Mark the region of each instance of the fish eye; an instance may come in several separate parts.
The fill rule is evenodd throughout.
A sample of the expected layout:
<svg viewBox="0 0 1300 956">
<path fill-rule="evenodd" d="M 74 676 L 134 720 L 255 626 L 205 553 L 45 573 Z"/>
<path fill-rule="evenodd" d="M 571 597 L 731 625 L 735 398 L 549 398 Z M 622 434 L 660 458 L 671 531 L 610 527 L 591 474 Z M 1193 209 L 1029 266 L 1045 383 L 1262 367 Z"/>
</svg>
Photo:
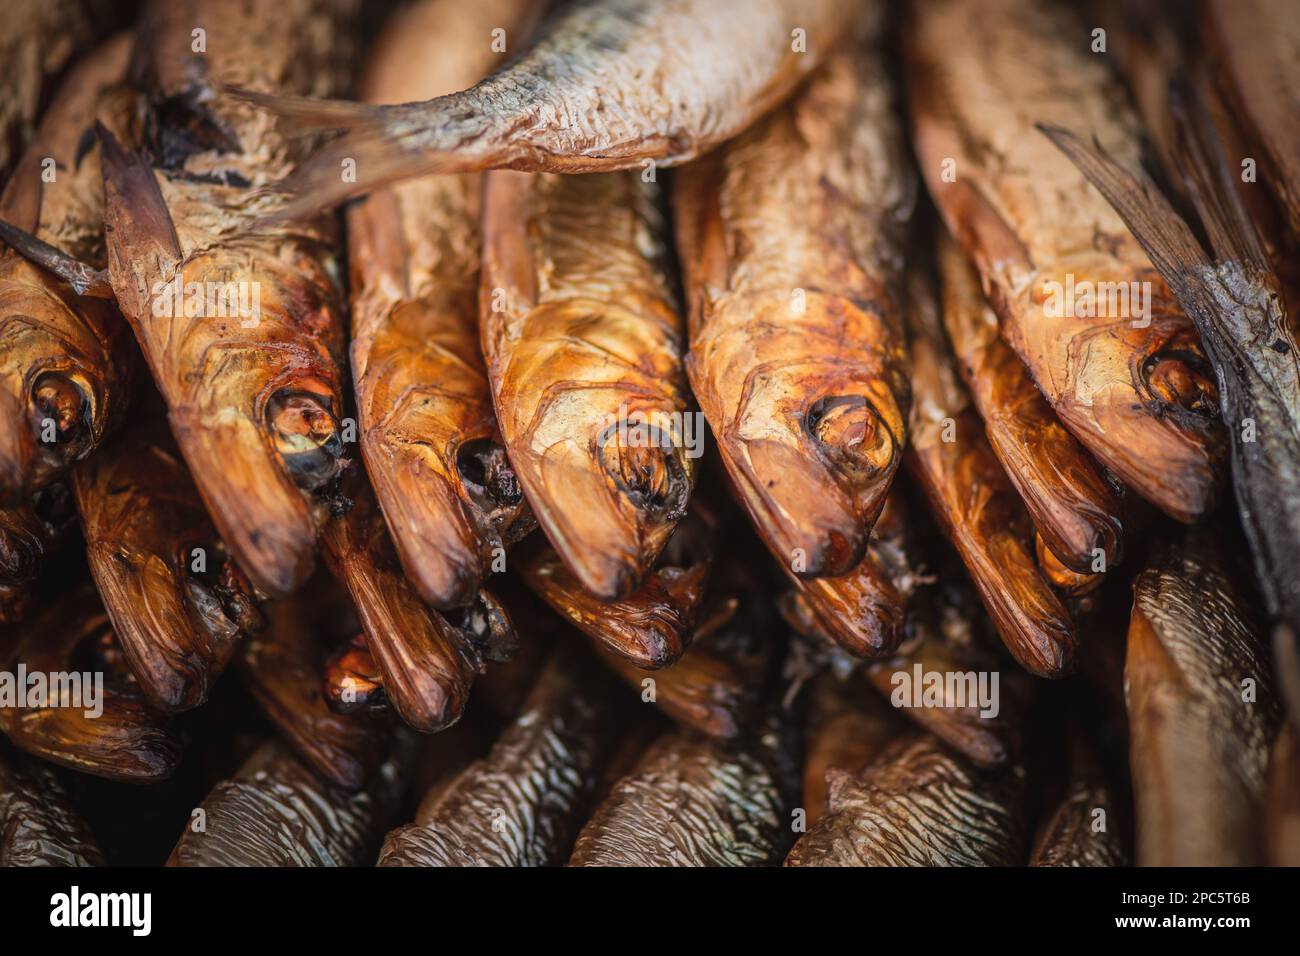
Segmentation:
<svg viewBox="0 0 1300 956">
<path fill-rule="evenodd" d="M 504 663 L 513 659 L 519 647 L 518 638 L 513 623 L 504 607 L 488 593 L 480 591 L 471 604 L 464 608 L 448 614 L 448 621 L 465 635 L 478 651 L 483 659 L 495 663 Z"/>
<path fill-rule="evenodd" d="M 330 407 L 330 399 L 315 393 L 296 390 L 283 390 L 274 394 L 267 404 L 266 416 L 275 447 L 295 483 L 304 491 L 317 491 L 339 475 L 343 446 L 338 421 Z"/>
<path fill-rule="evenodd" d="M 93 415 L 92 391 L 89 382 L 77 373 L 66 371 L 47 371 L 38 376 L 32 385 L 31 404 L 35 432 L 45 447 L 53 446 L 65 460 L 75 460 L 88 450 L 93 436 L 91 427 Z"/>
<path fill-rule="evenodd" d="M 1218 408 L 1218 389 L 1205 357 L 1191 348 L 1171 347 L 1162 350 L 1148 357 L 1142 364 L 1142 378 L 1150 394 L 1164 404 L 1203 414 L 1215 414 Z"/>
<path fill-rule="evenodd" d="M 875 474 L 889 467 L 896 453 L 893 435 L 872 403 L 862 395 L 823 396 L 810 406 L 805 416 L 805 427 L 831 461 L 839 467 L 849 471 Z"/>
<path fill-rule="evenodd" d="M 600 461 L 604 470 L 639 509 L 649 512 L 653 516 L 675 520 L 683 514 L 689 490 L 689 481 L 678 453 L 678 444 L 672 435 L 646 421 L 618 422 L 607 428 L 597 442 Z"/>
<path fill-rule="evenodd" d="M 481 510 L 489 513 L 498 509 L 516 507 L 522 499 L 522 491 L 503 447 L 498 443 L 487 438 L 475 438 L 460 444 L 456 452 L 456 468 L 466 492 L 476 506 Z"/>
</svg>

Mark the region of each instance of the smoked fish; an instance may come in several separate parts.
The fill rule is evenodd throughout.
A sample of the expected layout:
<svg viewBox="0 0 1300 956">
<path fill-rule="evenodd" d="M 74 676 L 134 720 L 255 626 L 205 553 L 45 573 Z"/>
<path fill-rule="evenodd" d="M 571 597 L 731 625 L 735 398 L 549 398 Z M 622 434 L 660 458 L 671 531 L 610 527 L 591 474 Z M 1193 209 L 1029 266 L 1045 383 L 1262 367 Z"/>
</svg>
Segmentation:
<svg viewBox="0 0 1300 956">
<path fill-rule="evenodd" d="M 86 57 L 60 87 L 53 104 L 0 196 L 0 389 L 0 503 L 16 507 L 93 451 L 124 416 L 135 358 L 130 334 L 99 271 L 106 265 L 102 179 L 93 130 L 98 114 L 111 123 L 122 122 L 128 101 L 123 90 L 131 48 L 130 38 L 123 34 Z"/>
<path fill-rule="evenodd" d="M 295 217 L 408 177 L 499 168 L 538 172 L 584 173 L 681 164 L 737 134 L 788 96 L 849 32 L 863 5 L 857 0 L 750 0 L 739 20 L 733 5 L 717 0 L 579 0 L 563 9 L 531 50 L 469 89 L 423 102 L 383 106 L 276 96 L 258 90 L 239 93 L 304 131 L 345 131 L 280 186 L 295 198 L 280 214 Z M 344 183 L 338 173 L 342 160 L 355 159 L 356 181 Z"/>
<path fill-rule="evenodd" d="M 404 570 L 424 600 L 440 608 L 468 605 L 493 565 L 504 566 L 505 549 L 535 526 L 500 440 L 479 345 L 478 322 L 481 175 L 467 174 L 416 179 L 373 194 L 347 211 L 352 318 L 351 361 L 362 453 Z M 537 5 L 528 0 L 495 0 L 470 4 L 450 0 L 423 0 L 397 13 L 376 43 L 362 90 L 373 102 L 402 102 L 458 91 L 481 79 L 500 59 L 489 37 L 497 28 L 516 38 Z M 436 37 L 440 55 L 429 56 L 430 37 Z"/>
<path fill-rule="evenodd" d="M 790 102 L 733 141 L 682 169 L 675 178 L 674 209 L 689 310 L 690 348 L 687 366 L 694 394 L 711 427 L 736 494 L 777 561 L 806 578 L 847 575 L 860 561 L 905 447 L 909 389 L 901 309 L 904 229 L 914 206 L 915 182 L 896 110 L 894 88 L 880 54 L 885 5 L 871 4 L 860 35 L 833 56 Z"/>
<path fill-rule="evenodd" d="M 486 177 L 481 298 L 482 340 L 498 421 L 515 475 L 541 527 L 579 583 L 601 601 L 619 600 L 636 590 L 686 510 L 702 436 L 695 431 L 684 367 L 684 331 L 668 270 L 667 236 L 657 184 L 633 172 L 578 176 L 495 171 Z"/>
<path fill-rule="evenodd" d="M 324 94 L 341 88 L 348 59 L 347 27 L 355 0 L 258 0 L 233 5 L 215 0 L 157 1 L 147 7 L 133 73 L 144 112 L 139 149 L 124 148 L 111 133 L 102 134 L 110 281 L 166 402 L 172 430 L 219 533 L 256 588 L 279 598 L 303 584 L 314 566 L 316 536 L 330 510 L 340 506 L 332 488 L 345 468 L 342 387 L 344 305 L 333 229 L 328 221 L 250 231 L 249 224 L 274 201 L 256 189 L 291 169 L 307 152 L 279 136 L 265 114 L 218 91 L 222 83 Z M 203 49 L 191 34 L 201 23 Z"/>
<path fill-rule="evenodd" d="M 1224 446 L 1215 382 L 1193 327 L 1118 215 L 1034 125 L 1065 122 L 1097 140 L 1128 167 L 1138 165 L 1141 140 L 1138 122 L 1105 58 L 1088 53 L 1088 34 L 1068 5 L 1022 0 L 935 0 L 914 5 L 906 34 L 905 55 L 916 151 L 930 192 L 949 229 L 975 265 L 1004 337 L 1019 355 L 1060 420 L 1096 458 L 1136 492 L 1179 521 L 1192 522 L 1212 509 L 1220 484 Z"/>
<path fill-rule="evenodd" d="M 1250 865 L 1261 862 L 1260 821 L 1270 743 L 1280 717 L 1265 643 L 1251 605 L 1235 590 L 1213 543 L 1203 537 L 1179 543 L 1136 577 L 1124 673 L 1137 837 L 1136 862 L 1143 866 L 1203 866 Z"/>
<path fill-rule="evenodd" d="M 65 790 L 52 768 L 40 761 L 30 759 L 7 749 L 0 749 L 0 867 L 25 867 L 38 866 L 83 867 L 104 865 L 104 857 L 88 827 L 73 807 Z"/>
</svg>

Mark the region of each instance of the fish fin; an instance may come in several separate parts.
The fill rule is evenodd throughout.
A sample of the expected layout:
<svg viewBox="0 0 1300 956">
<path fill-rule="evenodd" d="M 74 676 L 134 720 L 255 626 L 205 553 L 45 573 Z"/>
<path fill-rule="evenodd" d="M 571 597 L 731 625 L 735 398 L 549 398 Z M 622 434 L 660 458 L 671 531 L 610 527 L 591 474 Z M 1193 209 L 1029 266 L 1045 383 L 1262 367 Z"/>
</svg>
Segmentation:
<svg viewBox="0 0 1300 956">
<path fill-rule="evenodd" d="M 67 282 L 78 295 L 112 300 L 114 296 L 107 270 L 96 269 L 31 234 L 0 219 L 0 240 L 31 262 Z"/>
<path fill-rule="evenodd" d="M 122 308 L 130 317 L 142 314 L 150 291 L 143 287 L 145 274 L 152 271 L 151 262 L 165 267 L 158 270 L 166 273 L 168 264 L 178 262 L 182 257 L 180 242 L 153 169 L 141 155 L 126 150 L 108 128 L 97 122 L 96 130 L 101 146 L 101 163 L 105 195 L 105 224 L 109 257 L 109 277 Z"/>
<path fill-rule="evenodd" d="M 1270 268 L 1258 234 L 1249 217 L 1237 192 L 1211 117 L 1204 104 L 1188 84 L 1176 80 L 1170 84 L 1169 105 L 1174 121 L 1176 137 L 1174 159 L 1181 171 L 1190 196 L 1218 259 L 1234 261 L 1266 272 Z"/>
<path fill-rule="evenodd" d="M 1087 145 L 1074 133 L 1061 127 L 1038 123 L 1037 128 L 1053 142 L 1103 195 L 1123 220 L 1185 307 L 1189 301 L 1201 301 L 1205 295 L 1203 284 L 1195 278 L 1198 273 L 1213 268 L 1213 263 L 1192 232 L 1151 179 L 1142 172 L 1130 172 L 1110 157 L 1099 144 Z"/>
<path fill-rule="evenodd" d="M 455 94 L 423 103 L 382 106 L 355 102 L 281 96 L 225 86 L 224 92 L 276 115 L 293 135 L 342 133 L 328 142 L 269 191 L 288 195 L 285 205 L 254 223 L 255 229 L 303 218 L 396 182 L 429 174 L 471 171 L 505 164 L 504 152 L 493 148 L 488 138 L 494 121 L 474 108 L 475 101 Z"/>
</svg>

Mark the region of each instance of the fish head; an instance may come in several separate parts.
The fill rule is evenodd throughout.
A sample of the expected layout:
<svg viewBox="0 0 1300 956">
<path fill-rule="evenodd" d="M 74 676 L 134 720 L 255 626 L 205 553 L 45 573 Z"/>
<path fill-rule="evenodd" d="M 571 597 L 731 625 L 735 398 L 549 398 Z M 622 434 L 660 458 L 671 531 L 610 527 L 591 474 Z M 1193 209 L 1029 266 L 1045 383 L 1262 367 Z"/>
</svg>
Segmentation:
<svg viewBox="0 0 1300 956">
<path fill-rule="evenodd" d="M 1046 344 L 1044 351 L 1053 353 L 1046 390 L 1063 422 L 1108 467 L 1137 492 L 1178 520 L 1192 522 L 1212 508 L 1220 485 L 1226 449 L 1225 437 L 1218 413 L 1219 395 L 1214 373 L 1193 326 L 1157 273 L 1115 268 L 1115 260 L 1105 256 L 1099 261 L 1084 259 L 1067 266 L 1052 289 L 1087 283 L 1092 302 L 1076 291 L 1071 307 L 1074 313 L 1052 314 L 1050 299 L 1032 291 L 1030 308 L 1041 311 L 1027 334 Z"/>
<path fill-rule="evenodd" d="M 111 427 L 114 402 L 122 385 L 122 370 L 108 353 L 95 328 L 118 321 L 111 303 L 78 297 L 57 285 L 34 266 L 8 255 L 0 265 L 0 499 L 11 503 L 43 487 L 93 450 Z"/>
</svg>

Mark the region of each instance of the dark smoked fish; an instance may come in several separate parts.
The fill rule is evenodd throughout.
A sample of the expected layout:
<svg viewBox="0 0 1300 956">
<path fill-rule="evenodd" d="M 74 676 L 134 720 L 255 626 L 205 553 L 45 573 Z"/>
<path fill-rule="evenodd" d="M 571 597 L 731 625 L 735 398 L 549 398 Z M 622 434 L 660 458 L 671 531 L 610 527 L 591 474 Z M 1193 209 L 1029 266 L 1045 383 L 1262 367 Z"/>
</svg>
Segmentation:
<svg viewBox="0 0 1300 956">
<path fill-rule="evenodd" d="M 486 177 L 482 295 L 482 344 L 499 424 L 517 479 L 544 532 L 581 585 L 602 601 L 622 599 L 637 589 L 687 508 L 699 446 L 690 447 L 689 395 L 683 363 L 684 332 L 667 269 L 667 237 L 656 184 L 633 172 L 578 177 L 497 171 Z"/>
<path fill-rule="evenodd" d="M 32 504 L 0 509 L 0 625 L 18 622 L 30 609 L 33 602 L 32 588 L 46 563 L 59 549 L 75 526 L 76 517 L 71 493 L 64 482 L 54 482 L 37 493 Z"/>
<path fill-rule="evenodd" d="M 740 18 L 731 4 L 710 0 L 582 0 L 567 7 L 531 51 L 468 90 L 419 103 L 377 106 L 272 96 L 263 91 L 240 93 L 305 130 L 345 131 L 281 186 L 297 196 L 283 214 L 300 215 L 412 176 L 497 168 L 566 173 L 597 172 L 682 163 L 733 136 L 787 97 L 845 35 L 863 6 L 855 0 L 750 0 Z M 356 160 L 356 182 L 341 181 L 340 161 Z"/>
<path fill-rule="evenodd" d="M 918 276 L 912 283 L 908 316 L 912 332 L 913 402 L 907 463 L 930 503 L 931 509 L 958 551 L 1004 643 L 1022 666 L 1040 677 L 1062 677 L 1073 670 L 1076 639 L 1073 618 L 1044 575 L 1035 558 L 1029 516 L 988 443 L 982 425 L 960 381 L 941 326 L 930 285 Z"/>
<path fill-rule="evenodd" d="M 83 867 L 104 865 L 104 858 L 87 826 L 70 803 L 68 795 L 52 769 L 43 763 L 0 749 L 0 867 L 25 867 L 38 866 Z"/>
<path fill-rule="evenodd" d="M 86 58 L 61 86 L 32 143 L 0 196 L 0 398 L 0 502 L 16 507 L 92 451 L 123 416 L 134 362 L 128 330 L 99 271 L 106 265 L 102 178 L 92 130 L 98 113 L 109 123 L 120 122 L 127 101 L 122 92 L 131 46 L 128 35 L 114 39 Z"/>
<path fill-rule="evenodd" d="M 786 859 L 785 866 L 1022 866 L 1026 855 L 1026 788 L 1023 768 L 1013 765 L 989 772 L 975 771 L 929 736 L 912 735 L 894 743 L 861 773 L 832 770 L 827 814 L 799 840 Z"/>
<path fill-rule="evenodd" d="M 93 587 L 88 583 L 68 589 L 54 604 L 25 624 L 16 646 L 0 662 L 0 670 L 16 676 L 20 665 L 30 674 L 45 674 L 47 690 L 74 689 L 75 685 L 50 685 L 50 675 L 78 676 L 82 697 L 53 704 L 51 700 L 21 702 L 32 706 L 0 706 L 0 729 L 19 750 L 61 766 L 116 781 L 141 784 L 154 783 L 169 778 L 180 760 L 182 743 L 167 721 L 146 706 L 146 700 L 128 666 L 109 619 Z M 95 673 L 103 674 L 102 699 L 92 701 Z"/>
<path fill-rule="evenodd" d="M 583 827 L 569 862 L 569 866 L 636 867 L 764 866 L 777 864 L 792 840 L 792 818 L 789 810 L 791 757 L 778 751 L 790 745 L 791 734 L 771 723 L 766 731 L 727 743 L 679 729 L 656 740 L 632 770 L 618 782 Z"/>
<path fill-rule="evenodd" d="M 145 89 L 142 151 L 127 151 L 110 135 L 103 136 L 110 275 L 113 288 L 167 404 L 172 430 L 222 538 L 257 588 L 272 596 L 283 596 L 303 583 L 313 567 L 316 537 L 331 507 L 332 486 L 344 467 L 342 425 L 343 304 L 332 230 L 326 221 L 250 232 L 248 225 L 274 201 L 255 190 L 292 169 L 306 152 L 281 138 L 257 109 L 214 91 L 221 83 L 322 93 L 340 88 L 347 61 L 346 25 L 355 4 L 312 0 L 258 0 L 237 4 L 200 0 L 177 4 L 159 0 L 148 7 L 134 73 Z M 197 24 L 205 31 L 205 52 L 193 50 Z"/>
<path fill-rule="evenodd" d="M 778 561 L 804 578 L 849 574 L 865 553 L 869 534 L 902 457 L 909 396 L 901 307 L 902 231 L 914 205 L 915 186 L 895 109 L 893 86 L 879 55 L 884 6 L 873 7 L 868 30 L 829 61 L 792 101 L 749 132 L 682 170 L 675 179 L 675 213 L 690 312 L 689 378 L 740 500 Z"/>
<path fill-rule="evenodd" d="M 942 282 L 942 317 L 961 373 L 983 422 L 989 443 L 1051 553 L 1070 570 L 1086 574 L 1115 565 L 1120 557 L 1122 526 L 1121 499 L 1092 458 L 1058 420 L 1017 355 L 1001 337 L 996 316 L 985 299 L 977 275 L 946 230 L 939 230 L 936 253 Z"/>
<path fill-rule="evenodd" d="M 274 740 L 261 745 L 232 778 L 218 784 L 197 808 L 203 812 L 201 831 L 194 818 L 172 851 L 167 866 L 302 867 L 370 866 L 385 830 L 396 813 L 410 769 L 413 745 L 409 739 L 402 739 L 360 793 L 342 790 L 322 782 L 284 743 Z"/>
<path fill-rule="evenodd" d="M 860 771 L 905 727 L 855 674 L 845 681 L 830 673 L 824 673 L 813 683 L 808 724 L 805 733 L 805 759 L 802 786 L 803 806 L 808 827 L 815 826 L 825 812 L 828 795 L 828 774 L 832 769 L 852 773 Z"/>
<path fill-rule="evenodd" d="M 602 768 L 613 752 L 620 731 L 611 714 L 612 690 L 595 663 L 572 651 L 563 650 L 551 659 L 518 715 L 486 756 L 472 764 L 442 789 L 435 805 L 423 809 L 424 822 L 400 827 L 387 835 L 379 860 L 379 866 L 546 866 L 565 861 Z"/>
<path fill-rule="evenodd" d="M 1030 865 L 1038 867 L 1083 867 L 1126 866 L 1130 863 L 1119 825 L 1119 814 L 1124 811 L 1094 754 L 1087 750 L 1082 738 L 1072 741 L 1069 772 L 1064 791 L 1049 808 L 1046 818 L 1039 828 L 1030 859 Z"/>
<path fill-rule="evenodd" d="M 74 472 L 73 486 L 90 568 L 130 667 L 150 704 L 163 711 L 187 710 L 204 702 L 245 632 L 259 630 L 263 622 L 251 587 L 226 553 L 164 422 L 137 423 Z"/>
<path fill-rule="evenodd" d="M 1028 0 L 937 0 L 914 6 L 905 56 L 912 107 L 915 146 L 929 189 L 951 232 L 974 262 L 1006 339 L 1018 353 L 1059 419 L 1093 455 L 1138 493 L 1178 520 L 1192 522 L 1212 508 L 1220 482 L 1223 436 L 1217 421 L 1217 391 L 1193 327 L 1120 219 L 1076 169 L 1035 128 L 1036 123 L 1065 123 L 1094 138 L 1130 168 L 1138 165 L 1141 139 L 1137 120 L 1105 58 L 1088 52 L 1088 33 L 1068 4 L 1043 4 Z"/>
<path fill-rule="evenodd" d="M 478 336 L 480 174 L 424 177 L 374 194 L 348 211 L 352 320 L 351 358 L 363 456 L 403 566 L 425 600 L 439 607 L 461 606 L 471 602 L 483 577 L 504 558 L 505 549 L 534 526 L 497 432 Z M 497 0 L 467 4 L 449 0 L 426 0 L 404 9 L 385 29 L 371 56 L 364 92 L 375 102 L 401 102 L 461 90 L 484 76 L 500 59 L 491 42 L 492 29 L 504 29 L 513 46 L 535 5 L 529 0 Z M 441 54 L 429 55 L 430 37 L 435 37 Z"/>
<path fill-rule="evenodd" d="M 1235 190 L 1232 172 L 1216 138 L 1212 120 L 1191 92 L 1180 88 L 1172 103 L 1179 140 L 1178 165 L 1213 252 L 1208 254 L 1189 227 L 1145 175 L 1135 179 L 1100 149 L 1089 147 L 1063 128 L 1048 129 L 1051 137 L 1116 208 L 1196 324 L 1218 379 L 1219 402 L 1229 431 L 1234 492 L 1270 614 L 1282 617 L 1294 631 L 1300 628 L 1300 450 L 1300 352 L 1293 322 L 1287 315 L 1283 284 L 1272 268 L 1260 238 Z"/>
<path fill-rule="evenodd" d="M 1236 592 L 1213 543 L 1203 538 L 1182 543 L 1136 577 L 1125 667 L 1125 683 L 1139 866 L 1206 866 L 1251 865 L 1260 862 L 1261 810 L 1270 742 L 1281 715 L 1272 684 L 1268 654 L 1252 609 Z"/>
</svg>

